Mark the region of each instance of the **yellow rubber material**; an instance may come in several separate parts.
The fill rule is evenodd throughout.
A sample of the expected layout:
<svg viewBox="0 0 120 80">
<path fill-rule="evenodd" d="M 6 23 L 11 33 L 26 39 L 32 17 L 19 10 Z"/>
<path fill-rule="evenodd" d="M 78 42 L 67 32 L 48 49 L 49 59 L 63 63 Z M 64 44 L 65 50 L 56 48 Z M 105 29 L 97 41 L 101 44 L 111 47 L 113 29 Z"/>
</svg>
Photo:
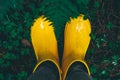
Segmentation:
<svg viewBox="0 0 120 80">
<path fill-rule="evenodd" d="M 86 54 L 86 52 L 88 48 L 90 41 L 91 26 L 89 21 L 88 19 L 84 20 L 83 17 L 84 19 L 84 15 L 81 14 L 81 15 L 76 18 L 70 18 L 72 19 L 68 22 L 66 24 L 64 35 L 64 50 L 62 62 L 62 80 L 65 80 L 69 67 L 75 62 L 78 61 L 84 64 L 85 65 L 89 75 L 90 75 L 90 71 L 88 66 L 84 59 L 84 58 Z"/>
<path fill-rule="evenodd" d="M 59 66 L 59 59 L 58 54 L 57 43 L 56 38 L 54 32 L 53 25 L 52 27 L 52 22 L 49 21 L 49 19 L 48 21 L 46 17 L 42 16 L 39 17 L 39 18 L 34 21 L 36 22 L 34 22 L 32 27 L 31 28 L 31 37 L 33 46 L 35 53 L 38 63 L 34 69 L 33 73 L 35 71 L 40 64 L 46 61 L 50 61 L 54 63 L 58 69 L 59 73 L 60 80 L 61 80 L 61 70 Z"/>
</svg>

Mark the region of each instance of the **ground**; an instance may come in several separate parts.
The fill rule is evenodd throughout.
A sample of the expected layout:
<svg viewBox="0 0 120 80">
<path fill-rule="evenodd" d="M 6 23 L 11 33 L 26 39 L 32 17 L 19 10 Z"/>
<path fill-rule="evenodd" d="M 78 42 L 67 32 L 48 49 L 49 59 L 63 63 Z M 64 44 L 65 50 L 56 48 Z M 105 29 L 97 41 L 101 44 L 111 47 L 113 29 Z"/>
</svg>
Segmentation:
<svg viewBox="0 0 120 80">
<path fill-rule="evenodd" d="M 58 41 L 59 54 L 60 58 L 62 58 L 63 46 L 63 34 L 66 21 L 69 21 L 70 16 L 71 17 L 76 17 L 80 14 L 85 14 L 85 18 L 87 18 L 90 20 L 92 28 L 91 39 L 90 45 L 85 58 L 90 68 L 91 74 L 93 78 L 93 80 L 120 80 L 120 27 L 120 4 L 119 6 L 120 1 L 118 0 L 62 0 L 19 0 L 21 1 L 13 0 L 0 0 L 0 69 L 1 67 L 0 74 L 0 80 L 26 80 L 29 75 L 31 74 L 34 67 L 37 62 L 35 57 L 33 48 L 31 43 L 30 32 L 30 28 L 35 19 L 39 17 L 40 15 L 44 15 L 48 17 L 50 20 L 54 22 L 53 25 L 57 27 L 53 28 L 55 29 L 55 33 Z"/>
</svg>

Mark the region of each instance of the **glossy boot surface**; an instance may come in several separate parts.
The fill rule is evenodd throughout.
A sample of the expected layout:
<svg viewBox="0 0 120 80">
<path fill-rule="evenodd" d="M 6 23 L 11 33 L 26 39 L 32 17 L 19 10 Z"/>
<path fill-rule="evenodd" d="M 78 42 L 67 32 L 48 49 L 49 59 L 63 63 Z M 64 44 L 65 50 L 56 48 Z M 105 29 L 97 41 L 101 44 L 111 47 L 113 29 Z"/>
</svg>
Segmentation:
<svg viewBox="0 0 120 80">
<path fill-rule="evenodd" d="M 39 66 L 44 62 L 49 61 L 53 63 L 54 63 L 54 66 L 55 64 L 57 68 L 59 73 L 59 80 L 61 80 L 61 71 L 59 65 L 59 59 L 58 54 L 57 43 L 56 38 L 54 32 L 53 25 L 52 27 L 52 22 L 49 21 L 49 19 L 48 21 L 46 17 L 42 16 L 39 17 L 39 18 L 34 21 L 36 22 L 34 22 L 32 27 L 31 28 L 31 36 L 33 47 L 35 52 L 36 58 L 38 62 L 34 69 L 33 73 L 35 72 L 38 67 Z"/>
<path fill-rule="evenodd" d="M 82 63 L 85 67 L 87 71 L 87 72 L 90 76 L 90 71 L 88 66 L 84 59 L 86 54 L 86 52 L 88 48 L 90 41 L 91 26 L 89 21 L 88 19 L 84 20 L 84 15 L 81 15 L 76 18 L 70 18 L 72 19 L 68 22 L 66 24 L 64 35 L 64 50 L 62 62 L 62 71 L 63 71 L 62 75 L 62 79 L 65 80 L 66 78 L 66 76 L 70 67 L 73 63 L 78 62 Z"/>
</svg>

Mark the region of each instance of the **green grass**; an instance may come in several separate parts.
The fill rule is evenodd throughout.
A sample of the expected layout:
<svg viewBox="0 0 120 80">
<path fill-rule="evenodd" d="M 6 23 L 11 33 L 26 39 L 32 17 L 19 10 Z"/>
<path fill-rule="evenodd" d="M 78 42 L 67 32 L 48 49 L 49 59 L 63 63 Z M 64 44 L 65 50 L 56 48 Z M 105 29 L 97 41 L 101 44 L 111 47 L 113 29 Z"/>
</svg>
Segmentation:
<svg viewBox="0 0 120 80">
<path fill-rule="evenodd" d="M 0 2 L 3 5 L 0 5 L 0 58 L 0 80 L 26 80 L 29 75 L 31 74 L 34 67 L 36 63 L 36 60 L 33 48 L 32 47 L 30 36 L 30 28 L 36 18 L 37 18 L 41 15 L 44 15 L 50 19 L 55 27 L 55 32 L 58 42 L 59 53 L 60 59 L 62 58 L 63 46 L 63 34 L 66 21 L 69 21 L 70 16 L 71 17 L 76 17 L 80 14 L 85 14 L 85 18 L 89 18 L 91 22 L 92 28 L 91 38 L 91 42 L 85 58 L 90 67 L 91 73 L 93 80 L 119 80 L 120 78 L 120 51 L 119 53 L 120 47 L 120 11 L 119 0 L 65 0 L 64 1 L 60 0 L 23 0 L 19 1 L 15 0 L 11 0 L 7 1 L 8 0 Z"/>
</svg>

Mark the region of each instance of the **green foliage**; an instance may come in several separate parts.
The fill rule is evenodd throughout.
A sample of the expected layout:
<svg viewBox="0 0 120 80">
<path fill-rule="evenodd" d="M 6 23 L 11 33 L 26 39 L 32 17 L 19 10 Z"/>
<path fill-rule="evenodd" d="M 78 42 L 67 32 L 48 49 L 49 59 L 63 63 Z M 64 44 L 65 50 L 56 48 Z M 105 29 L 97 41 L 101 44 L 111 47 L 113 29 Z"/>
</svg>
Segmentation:
<svg viewBox="0 0 120 80">
<path fill-rule="evenodd" d="M 97 73 L 97 67 L 98 66 L 94 65 L 90 68 L 91 73 L 93 74 Z"/>
<path fill-rule="evenodd" d="M 96 9 L 100 7 L 100 3 L 97 1 L 95 1 L 94 4 L 94 8 L 96 8 Z"/>
<path fill-rule="evenodd" d="M 111 22 L 108 22 L 107 26 L 106 24 L 107 29 L 112 29 L 113 25 Z"/>
<path fill-rule="evenodd" d="M 5 80 L 13 80 L 14 78 L 13 74 L 9 73 L 6 75 L 6 76 Z"/>
<path fill-rule="evenodd" d="M 11 53 L 7 53 L 2 57 L 5 59 L 9 60 L 13 59 L 13 60 L 17 59 L 15 55 Z"/>
<path fill-rule="evenodd" d="M 21 72 L 17 74 L 17 80 L 26 80 L 28 75 L 26 71 L 21 71 Z"/>
<path fill-rule="evenodd" d="M 91 32 L 91 36 L 92 40 L 95 40 L 96 39 L 96 35 L 92 33 Z"/>
<path fill-rule="evenodd" d="M 4 80 L 4 77 L 2 73 L 0 73 L 0 80 Z"/>
<path fill-rule="evenodd" d="M 40 15 L 44 15 L 53 22 L 54 27 L 56 36 L 58 41 L 58 45 L 60 58 L 61 60 L 63 49 L 63 37 L 64 29 L 66 22 L 70 20 L 70 16 L 74 18 L 81 14 L 85 14 L 85 19 L 89 18 L 92 26 L 91 41 L 91 43 L 87 52 L 87 54 L 86 59 L 90 66 L 91 74 L 93 76 L 93 80 L 119 80 L 120 72 L 119 73 L 120 63 L 119 65 L 120 57 L 119 53 L 120 45 L 120 29 L 117 25 L 120 25 L 119 8 L 119 1 L 117 2 L 110 0 L 111 1 L 105 0 L 104 1 L 98 0 L 46 0 L 10 0 L 8 1 L 0 2 L 0 12 L 0 43 L 0 69 L 1 67 L 0 74 L 0 80 L 26 80 L 29 75 L 30 74 L 31 74 L 34 67 L 36 63 L 34 52 L 31 44 L 30 33 L 30 28 L 32 25 L 35 19 L 39 17 Z M 115 24 L 117 27 L 114 27 Z"/>
</svg>

